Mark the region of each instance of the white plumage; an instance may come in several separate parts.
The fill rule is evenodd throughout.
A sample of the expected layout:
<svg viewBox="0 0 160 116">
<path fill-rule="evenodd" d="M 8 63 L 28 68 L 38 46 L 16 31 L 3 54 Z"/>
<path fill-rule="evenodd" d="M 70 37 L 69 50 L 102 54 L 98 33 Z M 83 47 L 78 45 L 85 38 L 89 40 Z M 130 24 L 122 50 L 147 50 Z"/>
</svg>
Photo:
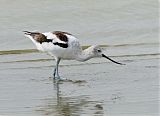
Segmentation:
<svg viewBox="0 0 160 116">
<path fill-rule="evenodd" d="M 23 31 L 25 32 L 25 36 L 31 39 L 32 41 L 36 46 L 38 50 L 49 53 L 49 54 L 55 58 L 56 62 L 56 67 L 55 67 L 53 75 L 54 79 L 61 79 L 58 72 L 58 66 L 61 59 L 76 60 L 81 61 L 85 61 L 91 59 L 89 58 L 98 57 L 104 57 L 110 60 L 115 63 L 120 64 L 122 63 L 120 63 L 115 61 L 106 56 L 102 53 L 102 49 L 98 46 L 94 45 L 84 50 L 82 50 L 82 48 L 78 39 L 74 36 L 69 33 L 65 32 L 58 31 L 52 32 L 47 32 L 43 33 L 35 32 Z"/>
</svg>

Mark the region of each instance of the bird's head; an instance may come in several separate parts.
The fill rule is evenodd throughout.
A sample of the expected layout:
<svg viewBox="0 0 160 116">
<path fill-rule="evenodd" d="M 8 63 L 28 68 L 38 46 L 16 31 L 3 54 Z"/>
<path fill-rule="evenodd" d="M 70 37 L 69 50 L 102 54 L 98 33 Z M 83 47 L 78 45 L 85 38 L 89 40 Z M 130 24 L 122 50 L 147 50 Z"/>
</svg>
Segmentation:
<svg viewBox="0 0 160 116">
<path fill-rule="evenodd" d="M 94 57 L 102 57 L 103 52 L 103 48 L 99 47 L 101 46 L 96 45 L 92 45 L 92 46 L 88 48 L 91 50 L 89 50 L 93 56 Z"/>
<path fill-rule="evenodd" d="M 94 57 L 103 57 L 117 64 L 124 65 L 126 65 L 121 63 L 120 63 L 116 61 L 115 61 L 104 54 L 104 48 L 101 47 L 97 45 L 94 45 L 89 48 L 91 52 L 91 53 L 93 56 Z"/>
</svg>

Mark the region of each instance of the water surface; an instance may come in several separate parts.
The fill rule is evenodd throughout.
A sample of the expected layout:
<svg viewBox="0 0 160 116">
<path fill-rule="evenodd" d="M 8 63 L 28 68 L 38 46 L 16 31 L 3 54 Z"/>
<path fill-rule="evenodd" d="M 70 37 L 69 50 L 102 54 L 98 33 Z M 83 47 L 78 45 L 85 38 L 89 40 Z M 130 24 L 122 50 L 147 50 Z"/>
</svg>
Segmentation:
<svg viewBox="0 0 160 116">
<path fill-rule="evenodd" d="M 128 1 L 121 0 L 117 1 L 103 0 L 94 1 L 88 0 L 83 1 L 75 0 L 63 1 L 53 0 L 55 1 L 47 0 L 13 0 L 1 0 L 0 3 L 0 60 L 0 115 L 9 116 L 158 116 L 158 90 L 159 86 L 158 81 L 158 71 L 159 67 L 158 62 L 159 58 L 158 29 L 158 5 L 157 1 L 147 0 L 126 0 Z M 33 48 L 35 48 L 31 41 L 24 37 L 22 31 L 26 30 L 37 30 L 41 32 L 60 30 L 72 33 L 81 40 L 82 45 L 99 44 L 106 48 L 105 54 L 115 60 L 127 64 L 123 66 L 116 65 L 105 59 L 92 59 L 86 62 L 68 61 L 65 60 L 60 63 L 60 75 L 72 81 L 64 82 L 55 83 L 51 78 L 55 64 L 53 58 L 44 53 L 39 52 Z"/>
<path fill-rule="evenodd" d="M 87 0 L 83 1 L 75 0 L 61 0 L 63 1 L 55 0 L 54 1 L 48 0 L 26 0 L 13 0 L 15 1 L 7 0 L 1 0 L 0 3 L 0 33 L 0 50 L 21 49 L 29 49 L 34 47 L 30 40 L 24 37 L 22 31 L 27 30 L 36 30 L 42 32 L 53 31 L 58 30 L 70 32 L 80 39 L 83 45 L 100 44 L 106 44 L 111 45 L 124 44 L 147 43 L 158 43 L 158 1 L 146 0 L 124 0 L 113 1 L 107 0 Z"/>
</svg>

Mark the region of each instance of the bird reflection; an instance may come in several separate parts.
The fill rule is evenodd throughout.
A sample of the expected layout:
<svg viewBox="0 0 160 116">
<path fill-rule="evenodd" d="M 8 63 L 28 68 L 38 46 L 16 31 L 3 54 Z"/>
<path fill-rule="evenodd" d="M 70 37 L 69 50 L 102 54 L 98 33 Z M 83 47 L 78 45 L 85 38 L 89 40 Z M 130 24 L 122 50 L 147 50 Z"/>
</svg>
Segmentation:
<svg viewBox="0 0 160 116">
<path fill-rule="evenodd" d="M 103 116 L 103 108 L 102 106 L 98 106 L 102 108 L 97 108 L 97 103 L 99 102 L 93 101 L 92 102 L 88 96 L 82 96 L 84 95 L 78 96 L 64 96 L 62 92 L 61 91 L 61 84 L 63 84 L 63 82 L 54 82 L 53 85 L 54 89 L 56 92 L 56 98 L 54 97 L 46 99 L 45 99 L 47 102 L 45 106 L 41 107 L 41 111 L 43 111 L 43 114 L 47 115 L 56 116 L 68 116 L 79 115 L 83 113 L 84 114 L 93 114 L 97 116 Z M 100 105 L 99 103 L 98 105 Z"/>
<path fill-rule="evenodd" d="M 60 83 L 53 80 L 54 89 L 56 90 L 57 100 L 57 104 L 59 104 L 60 98 L 60 94 L 59 85 Z"/>
</svg>

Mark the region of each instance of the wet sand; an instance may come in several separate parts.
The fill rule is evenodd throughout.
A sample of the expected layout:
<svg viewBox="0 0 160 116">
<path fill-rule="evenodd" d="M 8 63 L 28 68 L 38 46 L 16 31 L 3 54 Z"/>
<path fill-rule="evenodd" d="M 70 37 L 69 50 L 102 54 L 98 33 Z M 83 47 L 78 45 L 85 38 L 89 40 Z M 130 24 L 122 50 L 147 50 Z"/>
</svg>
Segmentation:
<svg viewBox="0 0 160 116">
<path fill-rule="evenodd" d="M 157 53 L 153 54 L 156 45 L 146 45 L 134 46 L 130 47 L 126 46 L 108 47 L 107 55 L 112 56 L 112 58 L 118 61 L 127 64 L 123 66 L 116 65 L 105 59 L 96 58 L 83 63 L 75 61 L 62 61 L 60 65 L 60 72 L 61 76 L 73 81 L 63 82 L 54 82 L 51 77 L 54 64 L 54 60 L 49 60 L 52 58 L 43 53 L 33 52 L 34 53 L 16 54 L 3 54 L 0 58 L 1 62 L 0 73 L 0 115 L 9 116 L 81 116 L 158 116 L 158 90 L 159 84 L 158 71 L 159 65 L 158 67 L 159 54 Z M 135 49 L 147 47 L 145 49 L 139 50 L 139 54 Z M 129 54 L 127 51 L 131 51 L 133 52 Z M 146 50 L 148 51 L 146 54 Z"/>
</svg>

